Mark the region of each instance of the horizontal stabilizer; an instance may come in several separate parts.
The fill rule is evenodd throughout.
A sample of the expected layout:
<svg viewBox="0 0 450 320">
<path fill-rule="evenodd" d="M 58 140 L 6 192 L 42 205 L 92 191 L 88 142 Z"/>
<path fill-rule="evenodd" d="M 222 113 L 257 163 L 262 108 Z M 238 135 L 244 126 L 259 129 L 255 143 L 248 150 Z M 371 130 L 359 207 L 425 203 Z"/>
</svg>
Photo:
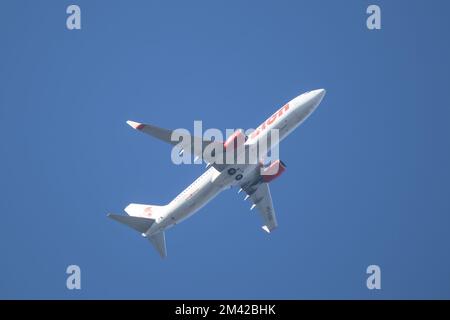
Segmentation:
<svg viewBox="0 0 450 320">
<path fill-rule="evenodd" d="M 158 252 L 162 258 L 165 258 L 167 255 L 166 244 L 165 239 L 165 235 L 164 231 L 161 231 L 149 237 L 150 242 L 151 242 L 154 247 Z"/>
<path fill-rule="evenodd" d="M 155 221 L 155 220 L 151 219 L 138 217 L 122 215 L 112 214 L 108 214 L 108 217 L 132 228 L 141 233 L 146 233 Z"/>
</svg>

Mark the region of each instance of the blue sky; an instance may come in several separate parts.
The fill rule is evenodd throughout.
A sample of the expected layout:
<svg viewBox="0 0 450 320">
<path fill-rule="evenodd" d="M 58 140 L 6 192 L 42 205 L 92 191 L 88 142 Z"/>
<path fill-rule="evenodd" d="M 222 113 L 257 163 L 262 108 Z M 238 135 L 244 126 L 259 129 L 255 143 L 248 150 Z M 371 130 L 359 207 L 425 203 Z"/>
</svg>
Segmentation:
<svg viewBox="0 0 450 320">
<path fill-rule="evenodd" d="M 76 1 L 2 1 L 0 13 L 0 209 L 2 216 L 0 227 L 0 298 L 134 298 L 143 299 L 252 298 L 296 299 L 319 298 L 450 298 L 450 141 L 448 86 L 450 82 L 449 1 L 123 1 Z M 194 120 L 202 120 L 205 128 L 254 127 L 289 100 L 305 91 L 324 87 L 328 93 L 316 112 L 281 145 L 280 158 L 289 166 L 285 174 L 270 185 L 280 227 L 269 236 L 260 230 L 260 219 L 234 188 L 223 193 L 194 216 L 166 233 L 169 258 L 161 260 L 149 243 L 133 231 L 106 218 L 108 212 L 120 213 L 128 203 L 166 204 L 203 172 L 203 165 L 175 166 L 170 160 L 170 147 L 130 129 L 124 121 L 131 119 L 170 128 L 192 128 Z M 382 7 L 382 30 L 370 32 L 366 27 L 366 7 L 373 2 Z M 72 263 L 81 266 L 82 290 L 67 291 L 65 268 Z M 66 30 L 66 7 L 75 2 L 82 10 L 82 30 Z M 366 268 L 373 263 L 382 267 L 382 290 L 366 289 Z"/>
</svg>

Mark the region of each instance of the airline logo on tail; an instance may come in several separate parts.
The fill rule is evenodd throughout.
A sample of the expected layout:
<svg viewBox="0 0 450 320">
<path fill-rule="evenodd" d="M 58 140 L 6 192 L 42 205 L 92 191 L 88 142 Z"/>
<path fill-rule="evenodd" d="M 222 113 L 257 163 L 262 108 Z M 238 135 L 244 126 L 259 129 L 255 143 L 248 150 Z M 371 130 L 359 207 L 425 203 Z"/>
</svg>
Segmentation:
<svg viewBox="0 0 450 320">
<path fill-rule="evenodd" d="M 153 207 L 149 206 L 148 207 L 144 209 L 144 215 L 145 215 L 150 218 L 152 215 L 152 208 Z"/>
</svg>

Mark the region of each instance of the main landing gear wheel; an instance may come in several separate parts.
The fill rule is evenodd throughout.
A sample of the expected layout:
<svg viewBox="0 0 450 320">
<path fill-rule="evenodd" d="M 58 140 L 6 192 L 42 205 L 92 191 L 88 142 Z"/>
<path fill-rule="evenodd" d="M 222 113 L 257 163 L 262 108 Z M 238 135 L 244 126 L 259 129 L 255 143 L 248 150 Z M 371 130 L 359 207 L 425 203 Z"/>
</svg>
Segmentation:
<svg viewBox="0 0 450 320">
<path fill-rule="evenodd" d="M 239 181 L 240 180 L 244 177 L 243 176 L 242 174 L 237 174 L 239 175 L 236 175 L 235 179 Z"/>
<path fill-rule="evenodd" d="M 234 168 L 229 168 L 228 171 L 229 176 L 230 175 L 234 175 L 236 173 L 236 169 Z"/>
</svg>

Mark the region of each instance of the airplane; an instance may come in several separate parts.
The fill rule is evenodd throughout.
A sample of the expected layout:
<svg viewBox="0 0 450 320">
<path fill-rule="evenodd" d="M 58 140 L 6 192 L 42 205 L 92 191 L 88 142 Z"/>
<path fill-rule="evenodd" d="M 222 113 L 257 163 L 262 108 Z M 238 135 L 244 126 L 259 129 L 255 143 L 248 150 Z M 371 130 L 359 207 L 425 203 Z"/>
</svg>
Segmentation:
<svg viewBox="0 0 450 320">
<path fill-rule="evenodd" d="M 194 214 L 224 190 L 236 186 L 240 187 L 239 192 L 244 191 L 246 195 L 245 200 L 250 198 L 252 202 L 251 210 L 256 207 L 264 223 L 262 229 L 268 233 L 274 230 L 278 225 L 269 188 L 269 183 L 281 175 L 286 170 L 286 165 L 280 160 L 275 160 L 269 165 L 264 165 L 262 160 L 255 163 L 221 163 L 217 161 L 210 163 L 209 160 L 213 161 L 218 158 L 212 159 L 200 151 L 192 148 L 182 149 L 180 153 L 188 152 L 196 156 L 203 156 L 203 160 L 207 162 L 207 170 L 188 187 L 166 205 L 152 205 L 131 203 L 124 210 L 128 215 L 107 214 L 109 217 L 139 232 L 150 241 L 163 259 L 167 256 L 165 230 L 179 223 Z M 272 129 L 278 129 L 279 138 L 277 142 L 269 143 L 268 150 L 272 149 L 304 121 L 317 107 L 321 102 L 326 92 L 324 88 L 302 93 L 277 111 L 248 136 L 241 130 L 237 130 L 224 142 L 204 139 L 200 137 L 190 136 L 191 142 L 200 142 L 204 148 L 212 145 L 224 155 L 231 150 L 236 151 L 236 145 L 242 144 L 241 150 L 245 150 L 266 138 Z M 172 141 L 172 130 L 160 128 L 149 124 L 127 121 L 131 127 L 172 145 L 177 145 L 179 141 Z M 271 174 L 263 174 L 267 171 Z"/>
</svg>

